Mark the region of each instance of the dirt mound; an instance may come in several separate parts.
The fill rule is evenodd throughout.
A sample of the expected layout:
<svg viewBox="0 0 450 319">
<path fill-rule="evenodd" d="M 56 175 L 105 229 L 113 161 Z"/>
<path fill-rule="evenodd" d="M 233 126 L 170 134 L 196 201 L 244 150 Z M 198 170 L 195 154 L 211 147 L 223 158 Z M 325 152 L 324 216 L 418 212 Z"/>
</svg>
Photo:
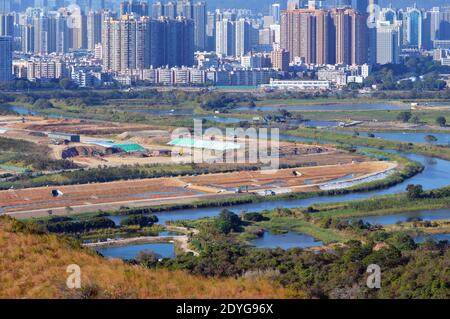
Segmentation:
<svg viewBox="0 0 450 319">
<path fill-rule="evenodd" d="M 116 150 L 118 149 L 106 148 L 99 147 L 93 146 L 73 146 L 75 147 L 70 147 L 63 150 L 62 153 L 62 157 L 63 159 L 75 157 L 79 156 L 88 157 L 92 157 L 108 155 L 119 152 Z"/>
</svg>

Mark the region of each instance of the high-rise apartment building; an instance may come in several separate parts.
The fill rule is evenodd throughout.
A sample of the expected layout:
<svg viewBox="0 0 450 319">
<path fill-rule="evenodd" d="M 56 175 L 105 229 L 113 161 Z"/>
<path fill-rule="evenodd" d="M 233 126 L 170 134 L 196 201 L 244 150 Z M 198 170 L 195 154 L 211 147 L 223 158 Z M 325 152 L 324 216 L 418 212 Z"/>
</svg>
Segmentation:
<svg viewBox="0 0 450 319">
<path fill-rule="evenodd" d="M 5 13 L 4 14 L 0 14 L 0 36 L 9 36 L 13 37 L 14 35 L 14 14 Z"/>
<path fill-rule="evenodd" d="M 367 62 L 367 36 L 366 15 L 349 8 L 334 8 L 330 10 L 315 9 L 313 6 L 308 9 L 299 9 L 283 11 L 281 17 L 281 47 L 289 52 L 291 62 L 298 57 L 306 63 L 327 64 L 363 64 Z"/>
<path fill-rule="evenodd" d="M 129 0 L 120 3 L 120 14 L 123 15 L 129 15 L 133 14 L 138 17 L 147 16 L 149 15 L 149 7 L 148 2 L 144 1 Z"/>
<path fill-rule="evenodd" d="M 280 3 L 275 3 L 271 5 L 270 12 L 271 16 L 273 20 L 273 23 L 278 24 L 280 23 L 280 19 L 281 9 Z"/>
<path fill-rule="evenodd" d="M 0 36 L 0 81 L 8 81 L 12 80 L 12 60 L 13 44 L 12 37 L 8 36 Z"/>
<path fill-rule="evenodd" d="M 71 35 L 71 39 L 70 48 L 75 50 L 87 48 L 87 18 L 85 14 L 80 10 L 76 10 L 70 13 L 71 25 L 70 24 Z"/>
<path fill-rule="evenodd" d="M 249 52 L 251 51 L 251 26 L 249 22 L 242 18 L 235 22 L 235 33 L 236 31 L 235 38 L 236 42 L 235 47 L 235 54 L 233 55 L 240 57 L 245 55 Z"/>
<path fill-rule="evenodd" d="M 221 54 L 226 56 L 230 56 L 234 55 L 236 51 L 235 49 L 236 39 L 235 40 L 236 33 L 235 31 L 236 25 L 235 21 L 232 21 L 227 19 L 223 19 L 216 22 L 216 50 L 215 50 L 217 54 Z"/>
<path fill-rule="evenodd" d="M 34 45 L 35 41 L 34 37 L 35 33 L 34 30 L 34 26 L 31 24 L 24 24 L 26 25 L 21 25 L 20 29 L 21 37 L 21 51 L 27 53 L 31 53 L 35 52 Z"/>
<path fill-rule="evenodd" d="M 426 14 L 429 20 L 430 30 L 430 40 L 432 43 L 436 40 L 450 40 L 450 7 L 434 7 Z"/>
<path fill-rule="evenodd" d="M 157 19 L 162 16 L 164 16 L 164 7 L 160 0 L 152 4 L 152 13 L 151 15 L 153 19 Z"/>
<path fill-rule="evenodd" d="M 164 16 L 169 18 L 171 19 L 175 19 L 177 15 L 177 8 L 176 4 L 172 1 L 168 1 L 164 6 Z"/>
<path fill-rule="evenodd" d="M 128 70 L 165 66 L 189 66 L 193 65 L 194 55 L 194 27 L 192 21 L 182 17 L 178 17 L 175 20 L 162 17 L 156 20 L 145 17 L 137 19 L 126 15 L 117 20 L 111 18 L 104 20 L 102 29 L 103 65 L 105 70 L 120 72 Z"/>
<path fill-rule="evenodd" d="M 377 28 L 377 63 L 380 64 L 399 63 L 399 53 L 400 49 L 399 44 L 399 30 L 398 25 L 394 24 L 386 23 L 380 23 Z"/>
<path fill-rule="evenodd" d="M 11 7 L 12 0 L 0 0 L 0 13 L 10 13 L 12 8 Z"/>
<path fill-rule="evenodd" d="M 198 1 L 191 6 L 192 10 L 192 19 L 194 22 L 194 43 L 196 51 L 203 51 L 206 49 L 207 41 L 206 31 L 207 19 L 207 11 L 206 2 Z"/>
<path fill-rule="evenodd" d="M 215 51 L 216 41 L 216 16 L 215 12 L 208 12 L 207 15 L 206 36 L 206 50 L 209 51 Z"/>
<path fill-rule="evenodd" d="M 288 71 L 289 65 L 289 54 L 286 50 L 282 49 L 271 52 L 271 60 L 272 68 L 276 69 L 280 71 Z"/>
<path fill-rule="evenodd" d="M 100 43 L 101 43 L 103 13 L 102 12 L 94 11 L 90 11 L 87 16 L 87 48 L 90 50 L 94 50 L 96 45 Z"/>
</svg>

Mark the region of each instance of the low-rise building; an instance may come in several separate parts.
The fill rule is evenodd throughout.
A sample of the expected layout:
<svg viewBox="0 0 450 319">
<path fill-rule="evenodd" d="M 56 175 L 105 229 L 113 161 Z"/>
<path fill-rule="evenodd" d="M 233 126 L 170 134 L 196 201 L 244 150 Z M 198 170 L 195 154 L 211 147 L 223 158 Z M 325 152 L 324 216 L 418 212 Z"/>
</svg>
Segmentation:
<svg viewBox="0 0 450 319">
<path fill-rule="evenodd" d="M 330 90 L 330 81 L 306 80 L 301 81 L 295 80 L 279 80 L 271 79 L 269 85 L 262 85 L 265 87 L 273 89 L 295 90 L 316 91 Z"/>
</svg>

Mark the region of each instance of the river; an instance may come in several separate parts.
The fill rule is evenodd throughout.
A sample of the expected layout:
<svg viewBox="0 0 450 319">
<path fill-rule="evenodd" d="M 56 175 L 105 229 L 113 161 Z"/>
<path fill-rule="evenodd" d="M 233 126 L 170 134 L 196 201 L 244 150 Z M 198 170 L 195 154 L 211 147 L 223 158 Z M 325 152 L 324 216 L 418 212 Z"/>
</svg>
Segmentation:
<svg viewBox="0 0 450 319">
<path fill-rule="evenodd" d="M 379 131 L 374 132 L 359 132 L 360 137 L 367 137 L 371 133 L 377 138 L 385 140 L 412 143 L 416 143 L 439 144 L 446 145 L 450 144 L 450 133 L 438 133 L 416 132 L 399 132 Z M 354 131 L 350 131 L 346 130 L 332 131 L 335 132 L 345 134 L 354 134 L 354 132 L 359 130 L 354 127 Z M 433 135 L 437 139 L 435 142 L 431 142 L 426 141 L 426 136 Z"/>
<path fill-rule="evenodd" d="M 406 157 L 411 160 L 417 161 L 424 165 L 424 171 L 409 179 L 390 188 L 362 193 L 356 193 L 334 196 L 327 196 L 296 200 L 284 200 L 235 205 L 224 207 L 216 207 L 177 210 L 158 213 L 159 223 L 165 223 L 169 221 L 180 220 L 191 220 L 208 217 L 214 217 L 218 215 L 223 208 L 227 208 L 236 212 L 246 211 L 251 212 L 260 212 L 265 210 L 269 210 L 281 207 L 286 208 L 300 208 L 322 203 L 332 203 L 345 201 L 360 200 L 366 199 L 375 196 L 395 194 L 400 193 L 405 191 L 407 185 L 412 184 L 421 184 L 425 190 L 428 190 L 448 186 L 450 178 L 450 162 L 445 160 L 432 157 L 402 152 L 390 150 L 390 152 Z M 391 222 L 403 221 L 420 215 L 430 220 L 439 219 L 432 216 L 442 216 L 444 213 L 444 218 L 448 218 L 448 212 L 426 211 L 420 211 L 418 212 L 410 212 L 393 215 L 387 220 L 388 216 L 382 216 L 381 222 Z M 382 138 L 391 139 L 403 137 L 402 133 L 385 132 L 375 134 Z M 286 135 L 280 135 L 280 138 L 286 140 L 309 141 L 314 141 L 311 139 Z M 411 133 L 406 134 L 412 141 L 423 140 L 424 133 Z M 450 141 L 449 134 L 431 134 L 438 137 L 440 141 Z M 12 110 L 22 114 L 29 114 L 27 109 L 13 106 Z M 119 224 L 123 216 L 113 216 L 110 218 Z M 320 140 L 317 142 L 327 143 L 327 141 Z M 376 104 L 371 107 L 382 107 Z M 270 238 L 273 243 L 272 237 Z"/>
<path fill-rule="evenodd" d="M 407 105 L 399 105 L 384 103 L 354 103 L 350 104 L 342 103 L 337 104 L 315 105 L 314 104 L 277 106 L 258 106 L 256 107 L 244 106 L 234 109 L 238 111 L 253 112 L 273 112 L 279 109 L 284 109 L 288 111 L 375 111 L 384 110 L 382 111 L 395 110 L 407 110 L 411 108 Z"/>
</svg>

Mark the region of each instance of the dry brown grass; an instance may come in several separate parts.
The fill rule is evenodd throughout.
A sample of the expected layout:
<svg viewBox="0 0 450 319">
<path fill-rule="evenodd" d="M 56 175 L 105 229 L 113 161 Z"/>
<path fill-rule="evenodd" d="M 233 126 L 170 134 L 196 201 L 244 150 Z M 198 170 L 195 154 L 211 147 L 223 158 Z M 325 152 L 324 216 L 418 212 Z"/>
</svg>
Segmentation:
<svg viewBox="0 0 450 319">
<path fill-rule="evenodd" d="M 107 260 L 96 255 L 93 251 L 80 247 L 78 243 L 53 235 L 43 234 L 36 234 L 27 230 L 23 223 L 4 217 L 0 219 L 0 251 L 2 255 L 0 259 L 0 298 L 83 298 L 87 297 L 104 298 L 276 298 L 299 297 L 269 281 L 262 279 L 227 279 L 205 278 L 190 275 L 181 271 L 151 270 L 138 266 L 128 265 L 119 260 Z M 71 290 L 66 287 L 66 267 L 70 264 L 77 264 L 81 267 L 82 275 L 82 290 Z"/>
</svg>

